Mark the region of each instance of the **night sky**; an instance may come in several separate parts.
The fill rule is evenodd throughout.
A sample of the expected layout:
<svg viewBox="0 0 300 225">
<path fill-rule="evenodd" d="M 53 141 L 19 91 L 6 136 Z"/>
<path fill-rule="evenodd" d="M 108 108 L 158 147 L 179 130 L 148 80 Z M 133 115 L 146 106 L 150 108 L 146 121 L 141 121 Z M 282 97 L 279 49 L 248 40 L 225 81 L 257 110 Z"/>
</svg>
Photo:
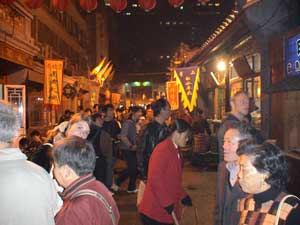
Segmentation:
<svg viewBox="0 0 300 225">
<path fill-rule="evenodd" d="M 118 14 L 114 13 L 116 25 L 116 35 L 115 39 L 117 46 L 115 65 L 118 72 L 125 73 L 139 73 L 143 72 L 147 73 L 168 71 L 168 66 L 170 65 L 170 61 L 181 42 L 188 44 L 192 48 L 200 46 L 229 13 L 234 7 L 234 1 L 230 0 L 209 1 L 208 5 L 200 5 L 197 0 L 185 0 L 184 4 L 180 7 L 174 8 L 169 4 L 167 0 L 158 0 L 155 8 L 149 12 L 145 12 L 140 8 L 136 6 L 138 0 L 129 0 L 126 10 Z"/>
</svg>

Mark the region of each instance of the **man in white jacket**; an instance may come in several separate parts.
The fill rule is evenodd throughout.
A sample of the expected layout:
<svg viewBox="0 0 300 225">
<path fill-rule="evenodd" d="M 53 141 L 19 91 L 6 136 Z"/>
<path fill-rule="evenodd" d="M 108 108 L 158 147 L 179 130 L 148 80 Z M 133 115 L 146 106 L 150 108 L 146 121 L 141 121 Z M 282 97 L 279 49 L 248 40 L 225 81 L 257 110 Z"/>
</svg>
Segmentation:
<svg viewBox="0 0 300 225">
<path fill-rule="evenodd" d="M 54 217 L 58 209 L 58 196 L 52 180 L 49 175 L 44 169 L 33 163 L 28 161 L 26 156 L 20 150 L 20 149 L 14 146 L 14 139 L 16 139 L 20 127 L 17 114 L 10 106 L 1 101 L 0 102 L 0 224 L 11 225 L 54 225 Z"/>
</svg>

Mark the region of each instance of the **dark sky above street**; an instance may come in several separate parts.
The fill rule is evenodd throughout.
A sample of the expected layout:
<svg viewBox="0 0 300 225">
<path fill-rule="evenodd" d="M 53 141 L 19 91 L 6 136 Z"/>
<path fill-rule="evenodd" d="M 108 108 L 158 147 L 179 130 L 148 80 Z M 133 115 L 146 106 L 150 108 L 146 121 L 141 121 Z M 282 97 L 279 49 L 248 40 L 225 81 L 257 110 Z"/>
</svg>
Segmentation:
<svg viewBox="0 0 300 225">
<path fill-rule="evenodd" d="M 171 59 L 174 55 L 181 42 L 188 44 L 192 48 L 199 47 L 234 7 L 234 0 L 211 0 L 205 6 L 196 0 L 185 0 L 184 4 L 178 8 L 174 8 L 169 4 L 167 0 L 158 0 L 155 8 L 149 12 L 144 12 L 137 4 L 137 0 L 129 0 L 127 7 L 123 12 L 113 15 L 116 22 L 117 30 L 116 37 L 117 49 L 117 60 L 115 60 L 115 64 L 117 71 L 124 73 L 159 72 L 168 71 L 168 67 Z"/>
</svg>

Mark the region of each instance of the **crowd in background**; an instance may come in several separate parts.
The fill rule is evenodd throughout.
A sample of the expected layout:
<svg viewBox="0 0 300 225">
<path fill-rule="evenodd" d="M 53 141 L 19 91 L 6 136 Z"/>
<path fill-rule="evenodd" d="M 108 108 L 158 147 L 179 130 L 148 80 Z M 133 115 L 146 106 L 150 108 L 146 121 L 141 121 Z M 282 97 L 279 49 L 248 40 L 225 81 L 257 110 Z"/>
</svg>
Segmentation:
<svg viewBox="0 0 300 225">
<path fill-rule="evenodd" d="M 0 104 L 1 123 L 0 140 L 0 161 L 6 162 L 0 164 L 1 186 L 3 190 L 1 194 L 0 220 L 1 224 L 87 224 L 117 225 L 120 217 L 117 205 L 112 196 L 124 187 L 123 183 L 129 178 L 126 190 L 129 195 L 137 193 L 137 209 L 144 225 L 166 225 L 176 224 L 181 214 L 181 208 L 194 206 L 192 200 L 182 187 L 183 160 L 181 149 L 189 145 L 198 148 L 205 143 L 200 140 L 213 134 L 203 110 L 198 108 L 191 113 L 186 109 L 181 113 L 172 113 L 168 100 L 161 98 L 145 108 L 138 106 L 132 106 L 127 109 L 115 109 L 112 104 L 96 105 L 91 109 L 82 109 L 76 114 L 67 109 L 56 126 L 47 132 L 46 137 L 42 137 L 39 131 L 33 130 L 28 137 L 18 137 L 18 122 L 13 110 L 4 103 Z M 280 224 L 298 224 L 300 220 L 299 201 L 296 197 L 287 195 L 285 188 L 287 181 L 287 164 L 282 152 L 277 146 L 266 141 L 261 132 L 252 126 L 249 114 L 249 96 L 243 92 L 237 92 L 231 99 L 231 111 L 217 132 L 219 161 L 217 177 L 215 225 L 261 224 L 266 225 L 278 220 Z M 35 205 L 40 206 L 40 214 L 46 217 L 28 216 L 25 209 L 28 203 L 33 212 Z M 126 161 L 126 167 L 118 174 L 113 173 L 117 159 Z M 11 184 L 15 189 L 15 198 L 9 198 Z M 34 178 L 39 176 L 44 178 L 43 186 Z M 39 192 L 43 197 L 36 199 L 34 192 Z M 24 190 L 29 188 L 33 191 L 24 196 Z M 35 163 L 46 170 L 40 171 L 35 165 Z M 11 208 L 20 201 L 18 209 Z M 30 175 L 19 178 L 26 171 Z M 35 200 L 29 204 L 31 198 Z"/>
</svg>

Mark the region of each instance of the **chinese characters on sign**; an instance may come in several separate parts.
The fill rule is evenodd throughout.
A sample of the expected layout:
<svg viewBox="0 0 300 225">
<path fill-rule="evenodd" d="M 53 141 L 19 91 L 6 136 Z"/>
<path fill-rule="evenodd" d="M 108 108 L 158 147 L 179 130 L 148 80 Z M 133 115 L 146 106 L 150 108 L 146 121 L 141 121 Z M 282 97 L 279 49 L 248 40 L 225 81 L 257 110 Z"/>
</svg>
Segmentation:
<svg viewBox="0 0 300 225">
<path fill-rule="evenodd" d="M 182 95 L 181 96 L 184 106 L 184 107 L 188 107 L 191 112 L 197 104 L 197 95 L 198 87 L 200 79 L 200 71 L 198 67 L 194 66 L 195 67 L 176 68 L 175 72 L 174 70 L 174 75 L 179 86 L 179 91 Z"/>
<path fill-rule="evenodd" d="M 45 71 L 44 92 L 44 104 L 57 105 L 61 104 L 62 85 L 63 71 L 63 60 L 45 60 L 44 64 L 45 66 Z"/>
<path fill-rule="evenodd" d="M 178 92 L 179 94 L 178 86 L 176 82 L 177 81 L 168 81 L 170 82 L 166 82 L 167 94 L 167 99 L 171 107 L 171 110 L 177 110 L 179 107 L 179 97 Z"/>
</svg>

